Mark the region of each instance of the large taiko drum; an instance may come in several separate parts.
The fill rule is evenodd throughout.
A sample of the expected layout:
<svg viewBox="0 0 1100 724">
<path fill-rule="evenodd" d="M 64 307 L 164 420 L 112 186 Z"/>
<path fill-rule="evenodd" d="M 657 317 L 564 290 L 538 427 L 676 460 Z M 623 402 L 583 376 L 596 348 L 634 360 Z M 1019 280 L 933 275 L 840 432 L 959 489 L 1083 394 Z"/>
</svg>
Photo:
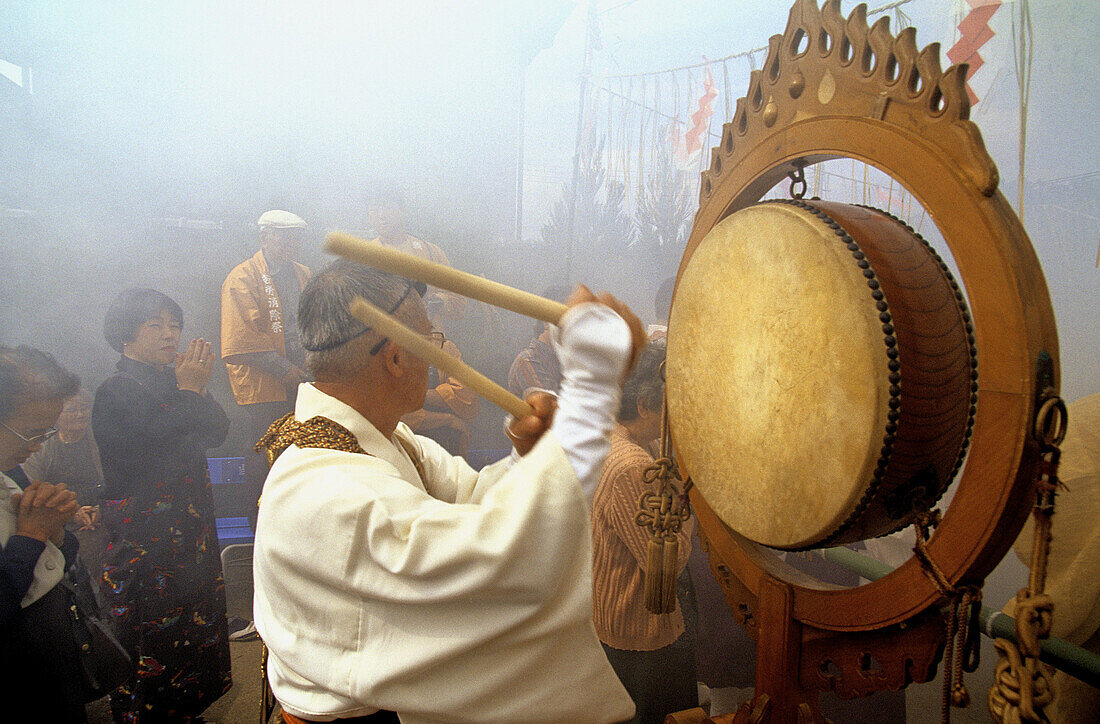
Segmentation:
<svg viewBox="0 0 1100 724">
<path fill-rule="evenodd" d="M 710 507 L 734 531 L 757 543 L 781 549 L 803 549 L 863 540 L 899 530 L 938 500 L 961 467 L 974 419 L 978 370 L 972 328 L 962 292 L 932 248 L 906 225 L 884 212 L 864 207 L 821 201 L 772 201 L 741 209 L 712 227 L 681 270 L 670 315 L 666 377 L 669 419 L 677 456 Z"/>
</svg>

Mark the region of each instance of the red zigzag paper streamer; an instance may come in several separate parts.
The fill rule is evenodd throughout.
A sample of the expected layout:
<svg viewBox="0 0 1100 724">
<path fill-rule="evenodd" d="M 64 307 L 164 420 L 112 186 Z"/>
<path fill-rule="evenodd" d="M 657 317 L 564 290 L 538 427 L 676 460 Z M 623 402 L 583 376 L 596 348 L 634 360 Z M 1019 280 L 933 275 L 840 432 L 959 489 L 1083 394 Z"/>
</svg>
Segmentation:
<svg viewBox="0 0 1100 724">
<path fill-rule="evenodd" d="M 1002 0 L 966 0 L 971 10 L 958 26 L 962 36 L 947 53 L 948 59 L 954 64 L 966 62 L 969 66 L 967 77 L 968 81 L 985 63 L 978 50 L 994 36 L 994 32 L 988 25 L 989 20 L 1002 5 Z M 979 98 L 968 82 L 967 89 L 972 106 L 978 103 Z"/>
</svg>

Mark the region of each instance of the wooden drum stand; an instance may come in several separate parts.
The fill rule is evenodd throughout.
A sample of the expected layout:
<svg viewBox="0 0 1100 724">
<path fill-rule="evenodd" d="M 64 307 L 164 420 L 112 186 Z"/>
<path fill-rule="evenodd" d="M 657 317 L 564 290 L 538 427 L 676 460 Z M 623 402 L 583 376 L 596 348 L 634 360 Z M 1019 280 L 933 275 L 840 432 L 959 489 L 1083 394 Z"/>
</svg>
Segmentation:
<svg viewBox="0 0 1100 724">
<path fill-rule="evenodd" d="M 845 20 L 836 1 L 795 0 L 784 35 L 771 37 L 765 67 L 752 73 L 747 97 L 740 99 L 703 176 L 698 211 L 676 283 L 705 235 L 724 218 L 755 203 L 784 178 L 801 179 L 805 166 L 836 158 L 853 158 L 874 166 L 900 182 L 927 210 L 951 249 L 967 291 L 982 368 L 969 456 L 952 503 L 929 542 L 928 553 L 952 587 L 979 585 L 1006 553 L 1028 515 L 1039 463 L 1039 446 L 1031 433 L 1042 388 L 1058 388 L 1058 352 L 1054 317 L 1043 275 L 1024 229 L 998 189 L 999 175 L 969 114 L 965 64 L 941 72 L 938 43 L 918 51 L 912 27 L 892 36 L 885 17 L 868 28 L 865 5 L 859 5 Z M 931 679 L 944 649 L 945 633 L 939 610 L 947 599 L 913 558 L 885 578 L 854 589 L 827 590 L 786 567 L 772 552 L 735 532 L 717 516 L 696 486 L 690 492 L 713 571 L 731 608 L 757 641 L 756 699 L 735 714 L 702 720 L 717 722 L 819 722 L 818 692 L 830 690 L 845 699 Z M 693 472 L 680 460 L 684 477 Z"/>
</svg>

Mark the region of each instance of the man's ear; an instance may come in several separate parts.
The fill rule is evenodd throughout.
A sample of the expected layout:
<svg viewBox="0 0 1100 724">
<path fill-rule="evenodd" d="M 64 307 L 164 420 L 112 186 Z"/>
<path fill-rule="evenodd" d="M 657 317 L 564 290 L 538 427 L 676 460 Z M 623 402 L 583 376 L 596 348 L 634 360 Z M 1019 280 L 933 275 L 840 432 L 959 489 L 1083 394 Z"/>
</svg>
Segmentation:
<svg viewBox="0 0 1100 724">
<path fill-rule="evenodd" d="M 396 344 L 392 340 L 388 340 L 380 351 L 380 355 L 387 370 L 393 377 L 402 377 L 405 372 L 405 368 L 404 351 Z"/>
</svg>

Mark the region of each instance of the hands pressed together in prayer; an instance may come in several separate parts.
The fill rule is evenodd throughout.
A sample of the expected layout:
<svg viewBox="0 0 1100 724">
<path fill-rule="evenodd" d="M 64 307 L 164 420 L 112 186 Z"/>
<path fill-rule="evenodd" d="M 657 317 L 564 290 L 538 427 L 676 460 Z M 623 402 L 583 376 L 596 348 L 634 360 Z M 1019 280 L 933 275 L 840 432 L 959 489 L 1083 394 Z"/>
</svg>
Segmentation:
<svg viewBox="0 0 1100 724">
<path fill-rule="evenodd" d="M 504 428 L 506 433 L 518 453 L 524 455 L 531 450 L 546 430 L 550 428 L 557 405 L 556 396 L 544 391 L 535 391 L 528 394 L 525 400 L 534 410 L 534 414 L 514 420 Z M 608 306 L 625 321 L 631 333 L 632 347 L 630 360 L 622 376 L 624 380 L 630 373 L 636 360 L 648 341 L 644 327 L 639 318 L 622 302 L 610 294 L 605 292 L 597 296 L 584 285 L 580 283 L 566 301 L 568 307 L 590 302 L 596 302 Z"/>
<path fill-rule="evenodd" d="M 16 533 L 45 542 L 50 540 L 60 547 L 64 536 L 64 525 L 71 520 L 79 507 L 75 491 L 68 489 L 65 484 L 53 484 L 41 481 L 33 481 L 23 492 L 13 495 L 12 501 L 17 511 L 17 526 Z"/>
<path fill-rule="evenodd" d="M 205 393 L 207 384 L 211 375 L 215 356 L 212 350 L 211 344 L 201 338 L 191 340 L 185 352 L 176 356 L 175 367 L 175 372 L 179 389 L 192 391 L 201 395 Z"/>
<path fill-rule="evenodd" d="M 98 522 L 99 510 L 98 506 L 81 506 L 74 515 L 72 521 L 78 525 L 78 531 L 84 531 L 95 530 L 98 526 Z"/>
</svg>

